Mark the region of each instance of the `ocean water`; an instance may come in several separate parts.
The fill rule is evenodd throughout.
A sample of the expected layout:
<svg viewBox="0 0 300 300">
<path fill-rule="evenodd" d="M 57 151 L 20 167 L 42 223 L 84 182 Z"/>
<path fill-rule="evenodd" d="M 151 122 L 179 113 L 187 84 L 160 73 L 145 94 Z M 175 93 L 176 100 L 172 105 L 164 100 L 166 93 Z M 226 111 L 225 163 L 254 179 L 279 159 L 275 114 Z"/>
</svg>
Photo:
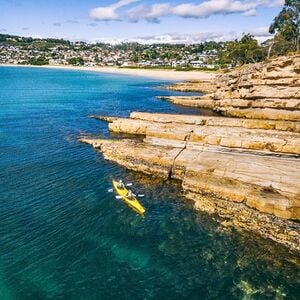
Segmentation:
<svg viewBox="0 0 300 300">
<path fill-rule="evenodd" d="M 166 82 L 134 77 L 75 71 L 0 67 L 0 300 L 26 299 L 299 299 L 299 258 L 282 246 L 261 238 L 256 235 L 222 227 L 216 218 L 194 210 L 191 203 L 180 196 L 180 185 L 176 182 L 164 182 L 126 170 L 116 164 L 106 161 L 88 145 L 80 144 L 77 139 L 82 134 L 108 135 L 107 124 L 87 117 L 92 114 L 127 116 L 132 110 L 186 113 L 202 113 L 195 110 L 175 106 L 160 100 L 156 100 L 154 96 L 170 93 L 156 88 Z M 123 178 L 125 182 L 134 182 L 133 190 L 146 195 L 141 201 L 148 211 L 143 219 L 108 192 L 113 177 Z"/>
</svg>

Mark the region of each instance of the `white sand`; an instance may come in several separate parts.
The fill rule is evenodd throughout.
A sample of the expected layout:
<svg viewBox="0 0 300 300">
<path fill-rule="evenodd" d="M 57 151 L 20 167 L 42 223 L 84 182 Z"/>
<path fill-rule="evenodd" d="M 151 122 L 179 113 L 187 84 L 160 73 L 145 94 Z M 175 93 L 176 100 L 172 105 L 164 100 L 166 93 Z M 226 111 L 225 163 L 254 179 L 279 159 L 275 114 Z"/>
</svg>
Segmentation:
<svg viewBox="0 0 300 300">
<path fill-rule="evenodd" d="M 64 69 L 73 70 L 90 71 L 106 73 L 117 74 L 146 77 L 164 80 L 176 80 L 180 81 L 193 80 L 208 80 L 214 78 L 217 74 L 213 72 L 193 71 L 178 71 L 172 70 L 150 69 L 132 69 L 128 68 L 106 67 L 86 67 L 58 65 L 33 66 L 29 65 L 10 65 L 0 65 L 1 66 L 27 67 L 41 68 Z"/>
</svg>

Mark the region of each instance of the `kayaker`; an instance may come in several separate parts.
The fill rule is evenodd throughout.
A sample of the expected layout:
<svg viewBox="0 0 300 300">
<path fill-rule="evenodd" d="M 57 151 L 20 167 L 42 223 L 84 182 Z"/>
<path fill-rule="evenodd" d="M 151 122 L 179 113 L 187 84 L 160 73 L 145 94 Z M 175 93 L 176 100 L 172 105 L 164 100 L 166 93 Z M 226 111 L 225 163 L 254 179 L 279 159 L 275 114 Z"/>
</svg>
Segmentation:
<svg viewBox="0 0 300 300">
<path fill-rule="evenodd" d="M 125 188 L 125 186 L 122 180 L 120 179 L 118 182 L 118 188 L 123 189 Z"/>
<path fill-rule="evenodd" d="M 127 198 L 129 199 L 133 199 L 135 196 L 135 194 L 130 190 L 129 189 L 126 195 Z"/>
</svg>

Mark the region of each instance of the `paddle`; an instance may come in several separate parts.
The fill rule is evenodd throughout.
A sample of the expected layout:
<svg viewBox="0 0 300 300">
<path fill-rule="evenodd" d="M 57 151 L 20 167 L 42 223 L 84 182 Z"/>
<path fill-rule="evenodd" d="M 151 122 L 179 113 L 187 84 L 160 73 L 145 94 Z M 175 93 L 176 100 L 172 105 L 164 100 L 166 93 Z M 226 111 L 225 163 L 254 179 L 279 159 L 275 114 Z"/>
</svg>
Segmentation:
<svg viewBox="0 0 300 300">
<path fill-rule="evenodd" d="M 133 183 L 127 183 L 126 186 L 128 187 L 133 185 Z M 146 195 L 142 194 L 138 194 L 137 196 L 139 197 L 143 197 Z"/>
<path fill-rule="evenodd" d="M 133 185 L 133 183 L 127 183 L 126 186 L 128 187 Z M 142 194 L 138 194 L 137 197 L 143 197 L 146 195 Z M 115 189 L 112 188 L 108 189 L 108 192 L 113 192 L 113 190 Z M 122 199 L 122 197 L 118 195 L 117 194 L 116 199 Z M 134 196 L 136 196 L 135 193 Z"/>
<path fill-rule="evenodd" d="M 138 194 L 137 197 L 141 197 L 139 198 L 146 196 L 143 194 Z M 115 195 L 116 199 L 122 199 L 122 196 L 117 195 L 116 197 Z M 136 196 L 135 194 L 134 196 Z"/>
<path fill-rule="evenodd" d="M 127 187 L 129 187 L 133 185 L 133 183 L 129 183 L 125 184 Z M 111 188 L 106 191 L 110 192 L 113 192 L 113 188 Z"/>
</svg>

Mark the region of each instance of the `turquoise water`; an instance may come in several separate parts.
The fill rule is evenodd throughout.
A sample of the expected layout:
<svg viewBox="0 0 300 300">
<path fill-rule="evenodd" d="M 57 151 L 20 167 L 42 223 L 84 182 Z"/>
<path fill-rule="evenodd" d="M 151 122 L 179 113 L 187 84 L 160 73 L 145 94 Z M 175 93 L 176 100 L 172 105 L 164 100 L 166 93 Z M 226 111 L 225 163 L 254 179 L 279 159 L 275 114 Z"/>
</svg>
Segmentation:
<svg viewBox="0 0 300 300">
<path fill-rule="evenodd" d="M 156 95 L 168 94 L 168 91 L 159 91 L 156 87 L 165 83 L 149 79 L 93 73 L 58 70 L 0 67 L 0 299 L 208 299 L 296 299 L 299 294 L 299 262 L 297 268 L 297 257 L 283 247 L 262 239 L 254 235 L 223 228 L 214 217 L 193 210 L 191 203 L 181 197 L 179 184 L 175 182 L 162 182 L 124 169 L 113 163 L 106 161 L 89 146 L 78 143 L 77 139 L 80 134 L 93 134 L 108 136 L 107 124 L 88 118 L 88 114 L 118 115 L 127 116 L 132 110 L 189 113 L 200 112 L 175 106 L 155 99 Z M 111 177 L 122 177 L 127 182 L 135 182 L 134 189 L 146 195 L 142 200 L 148 215 L 142 219 L 109 192 Z"/>
</svg>

